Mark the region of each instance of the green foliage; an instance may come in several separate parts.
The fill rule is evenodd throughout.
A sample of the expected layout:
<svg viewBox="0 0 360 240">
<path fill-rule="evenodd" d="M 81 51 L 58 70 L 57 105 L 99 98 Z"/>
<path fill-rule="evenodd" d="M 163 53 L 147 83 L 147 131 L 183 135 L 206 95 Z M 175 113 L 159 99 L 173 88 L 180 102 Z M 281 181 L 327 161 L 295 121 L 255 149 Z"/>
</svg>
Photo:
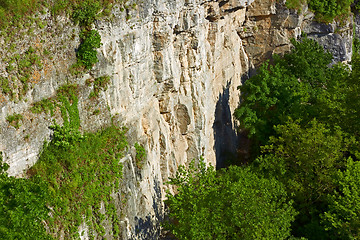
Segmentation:
<svg viewBox="0 0 360 240">
<path fill-rule="evenodd" d="M 343 134 L 339 128 L 334 133 L 326 128 L 325 125 L 313 119 L 306 127 L 301 127 L 299 123 L 289 120 L 286 125 L 279 125 L 275 127 L 277 137 L 271 137 L 268 145 L 262 147 L 262 152 L 267 154 L 260 157 L 255 161 L 259 166 L 269 176 L 273 176 L 283 183 L 290 195 L 295 196 L 296 202 L 312 205 L 321 199 L 324 195 L 333 190 L 332 179 L 337 167 L 341 167 L 343 159 L 343 153 L 349 145 L 348 140 L 344 139 Z"/>
<path fill-rule="evenodd" d="M 9 83 L 9 79 L 4 77 L 0 77 L 0 86 L 2 90 L 3 93 L 6 94 L 10 94 L 10 95 L 12 94 L 12 90 Z"/>
<path fill-rule="evenodd" d="M 34 113 L 38 113 L 37 114 L 44 112 L 48 114 L 49 113 L 50 113 L 52 117 L 54 115 L 54 111 L 56 106 L 56 103 L 50 98 L 46 99 L 42 99 L 41 101 L 37 102 L 35 102 L 32 106 L 30 110 Z"/>
<path fill-rule="evenodd" d="M 22 239 L 26 240 L 39 239 L 51 239 L 51 237 L 45 233 L 46 231 L 42 221 L 49 218 L 49 210 L 46 203 L 49 199 L 46 183 L 37 178 L 33 181 L 29 181 L 26 179 L 11 177 L 7 175 L 6 171 L 9 167 L 7 164 L 2 162 L 2 154 L 0 151 L 0 239 Z"/>
<path fill-rule="evenodd" d="M 360 111 L 359 107 L 360 101 L 360 94 L 359 96 L 360 88 L 360 57 L 359 53 L 354 53 L 352 57 L 352 63 L 351 61 L 352 69 L 351 74 L 345 78 L 343 82 L 345 86 L 341 90 L 343 93 L 345 100 L 341 101 L 341 108 L 343 109 L 343 113 L 338 119 L 339 124 L 344 130 L 353 135 L 359 137 L 360 135 L 360 124 L 359 117 Z"/>
<path fill-rule="evenodd" d="M 64 85 L 60 87 L 57 91 L 57 100 L 60 104 L 57 105 L 60 107 L 62 117 L 64 122 L 64 126 L 73 129 L 79 129 L 80 125 L 80 121 L 78 107 L 77 108 L 78 102 L 78 85 L 74 84 L 67 84 L 69 85 Z"/>
<path fill-rule="evenodd" d="M 285 68 L 278 64 L 274 66 L 269 66 L 266 62 L 260 69 L 258 74 L 246 81 L 244 85 L 240 86 L 242 102 L 241 103 L 240 108 L 236 109 L 235 116 L 240 122 L 242 128 L 249 130 L 249 135 L 257 141 L 264 143 L 267 141 L 269 136 L 273 135 L 274 131 L 271 126 L 279 124 L 289 115 L 296 119 L 298 118 L 302 109 L 308 107 L 308 105 L 303 104 L 308 98 L 305 87 L 298 82 L 297 78 L 289 73 Z"/>
<path fill-rule="evenodd" d="M 285 123 L 289 117 L 295 120 L 300 120 L 303 125 L 315 118 L 322 120 L 332 119 L 332 125 L 335 126 L 346 113 L 341 103 L 345 100 L 345 81 L 340 81 L 340 79 L 346 79 L 349 75 L 348 69 L 342 65 L 337 65 L 331 68 L 327 66 L 331 61 L 331 55 L 323 50 L 319 44 L 312 40 L 306 38 L 299 42 L 292 41 L 294 46 L 293 50 L 282 58 L 274 55 L 275 63 L 272 67 L 266 63 L 261 67 L 258 74 L 247 81 L 243 85 L 239 87 L 242 93 L 242 99 L 240 107 L 235 112 L 235 117 L 240 121 L 241 127 L 249 130 L 250 136 L 257 142 L 265 144 L 270 136 L 275 134 L 273 126 Z"/>
<path fill-rule="evenodd" d="M 144 164 L 147 157 L 146 151 L 144 147 L 140 144 L 136 142 L 134 146 L 136 151 L 135 162 L 136 160 L 136 166 L 140 169 L 142 169 Z"/>
<path fill-rule="evenodd" d="M 270 66 L 266 63 L 262 66 L 257 75 L 251 78 L 240 88 L 242 92 L 242 101 L 240 107 L 235 111 L 236 116 L 241 122 L 241 126 L 247 129 L 252 140 L 261 150 L 261 154 L 250 164 L 257 173 L 268 178 L 274 178 L 283 184 L 288 194 L 288 199 L 294 201 L 294 207 L 299 213 L 292 225 L 292 234 L 296 237 L 305 237 L 311 240 L 342 239 L 355 239 L 359 238 L 360 215 L 357 209 L 358 195 L 357 190 L 354 186 L 358 183 L 357 175 L 358 167 L 351 163 L 352 158 L 356 164 L 360 156 L 359 140 L 360 132 L 359 110 L 360 100 L 359 94 L 360 60 L 358 53 L 354 52 L 351 69 L 341 64 L 336 64 L 330 67 L 331 56 L 327 53 L 316 43 L 305 38 L 300 42 L 293 42 L 294 49 L 283 57 L 274 56 L 274 65 Z M 351 172 L 353 178 L 349 177 Z"/>
<path fill-rule="evenodd" d="M 178 239 L 287 239 L 290 235 L 290 224 L 294 220 L 295 212 L 290 202 L 286 200 L 286 194 L 285 190 L 280 183 L 272 179 L 268 179 L 262 178 L 251 172 L 249 168 L 231 167 L 219 174 L 215 172 L 213 167 L 206 168 L 205 163 L 201 161 L 197 169 L 192 161 L 188 170 L 181 166 L 179 168 L 175 178 L 171 179 L 170 183 L 178 187 L 176 195 L 167 194 L 168 199 L 166 202 L 169 208 L 171 221 L 175 224 L 165 224 L 166 228 L 172 232 Z"/>
<path fill-rule="evenodd" d="M 63 230 L 67 239 L 78 238 L 78 228 L 84 221 L 90 229 L 89 235 L 93 236 L 94 232 L 104 235 L 105 231 L 103 226 L 107 220 L 112 225 L 114 236 L 118 236 L 120 223 L 111 195 L 115 189 L 119 187 L 119 182 L 122 175 L 122 166 L 119 162 L 127 145 L 125 134 L 125 129 L 113 126 L 96 133 L 82 135 L 79 130 L 80 122 L 78 107 L 78 85 L 67 84 L 57 89 L 57 95 L 53 99 L 40 102 L 35 110 L 46 110 L 48 105 L 59 107 L 63 120 L 63 127 L 55 123 L 50 128 L 54 131 L 51 142 L 45 144 L 44 149 L 38 161 L 27 173 L 31 176 L 30 180 L 39 179 L 47 183 L 47 188 L 51 195 L 51 199 L 47 204 L 52 209 L 50 218 L 45 221 L 54 237 L 59 237 Z M 105 204 L 106 215 L 99 213 L 101 201 Z"/>
<path fill-rule="evenodd" d="M 347 162 L 345 171 L 339 170 L 335 178 L 335 182 L 337 189 L 333 194 L 328 194 L 329 207 L 328 211 L 324 213 L 323 218 L 328 230 L 330 233 L 330 239 L 360 239 L 360 224 L 359 220 L 360 212 L 360 162 L 355 162 L 350 158 Z"/>
<path fill-rule="evenodd" d="M 307 2 L 309 7 L 315 13 L 318 20 L 324 22 L 330 22 L 335 18 L 341 15 L 348 15 L 350 12 L 350 5 L 355 2 L 353 1 L 355 0 L 307 0 L 309 1 L 303 0 L 287 0 L 286 3 L 286 7 L 294 9 L 301 10 L 303 5 Z"/>
<path fill-rule="evenodd" d="M 6 117 L 6 121 L 8 121 L 10 125 L 16 128 L 17 129 L 21 126 L 20 122 L 23 118 L 24 117 L 20 114 L 12 114 L 14 115 L 9 115 Z"/>
<path fill-rule="evenodd" d="M 80 24 L 80 26 L 90 26 L 96 19 L 97 15 L 101 9 L 101 5 L 100 1 L 94 0 L 87 0 L 83 1 L 79 1 L 78 3 L 75 3 L 74 10 L 72 14 L 73 21 Z"/>
<path fill-rule="evenodd" d="M 30 14 L 41 6 L 42 1 L 38 0 L 1 0 L 0 3 L 0 22 L 2 26 L 1 27 L 7 26 L 11 25 L 11 23 L 21 20 L 26 15 Z"/>
<path fill-rule="evenodd" d="M 81 41 L 82 41 L 77 53 L 77 56 L 79 60 L 87 69 L 91 69 L 94 64 L 98 62 L 97 53 L 96 48 L 99 48 L 101 45 L 101 38 L 97 30 L 92 30 L 87 32 L 86 32 L 81 35 Z"/>
<path fill-rule="evenodd" d="M 323 20 L 321 21 L 329 22 L 333 20 L 336 17 L 343 14 L 349 14 L 350 12 L 350 5 L 355 1 L 353 0 L 310 0 L 308 4 L 309 4 L 309 8 L 314 11 L 317 15 L 318 19 Z"/>
<path fill-rule="evenodd" d="M 118 187 L 119 181 L 122 175 L 122 167 L 119 161 L 127 145 L 124 129 L 114 126 L 112 126 L 104 130 L 93 134 L 89 133 L 82 137 L 82 141 L 69 141 L 72 147 L 59 147 L 56 137 L 48 144 L 44 148 L 39 160 L 29 171 L 32 179 L 38 178 L 47 183 L 47 187 L 51 194 L 51 200 L 47 203 L 52 210 L 51 214 L 52 218 L 45 220 L 52 234 L 57 237 L 63 229 L 68 240 L 73 237 L 77 237 L 77 231 L 78 227 L 83 221 L 85 215 L 85 221 L 90 228 L 90 235 L 96 229 L 101 230 L 103 222 L 105 218 L 98 210 L 101 202 L 105 202 L 105 208 L 108 214 L 107 217 L 113 224 L 119 224 L 116 213 L 113 209 L 111 194 Z"/>
<path fill-rule="evenodd" d="M 55 123 L 55 124 L 49 127 L 51 129 L 54 131 L 53 134 L 52 139 L 54 146 L 55 146 L 66 149 L 69 148 L 73 148 L 74 146 L 77 142 L 81 142 L 84 138 L 78 130 L 70 127 L 71 126 L 63 126 L 63 127 Z"/>
<path fill-rule="evenodd" d="M 78 85 L 74 84 L 67 84 L 62 86 L 57 89 L 57 93 L 55 97 L 46 99 L 42 99 L 42 100 L 33 104 L 31 108 L 31 111 L 38 114 L 42 112 L 49 113 L 49 111 L 52 117 L 56 108 L 60 108 L 62 118 L 64 122 L 64 126 L 73 129 L 79 129 L 80 125 L 79 111 L 77 106 L 78 102 Z"/>
<path fill-rule="evenodd" d="M 106 91 L 110 82 L 110 78 L 108 75 L 104 75 L 106 76 L 103 76 L 96 78 L 93 82 L 91 81 L 88 82 L 87 85 L 91 85 L 92 82 L 93 84 L 93 90 L 90 94 L 89 97 L 92 98 L 97 98 L 99 95 L 100 91 Z"/>
<path fill-rule="evenodd" d="M 333 193 L 337 187 L 333 180 L 338 169 L 345 167 L 344 160 L 351 145 L 356 143 L 354 138 L 346 138 L 339 128 L 333 131 L 325 127 L 325 125 L 313 119 L 310 123 L 305 126 L 300 126 L 299 122 L 290 121 L 285 125 L 280 125 L 275 127 L 277 137 L 271 137 L 268 145 L 262 147 L 263 156 L 258 157 L 254 163 L 261 173 L 269 177 L 274 177 L 284 185 L 291 199 L 295 202 L 294 207 L 300 212 L 292 228 L 294 236 L 302 236 L 312 239 L 328 239 L 331 234 L 327 233 L 321 221 L 320 216 L 327 207 L 327 195 Z"/>
</svg>

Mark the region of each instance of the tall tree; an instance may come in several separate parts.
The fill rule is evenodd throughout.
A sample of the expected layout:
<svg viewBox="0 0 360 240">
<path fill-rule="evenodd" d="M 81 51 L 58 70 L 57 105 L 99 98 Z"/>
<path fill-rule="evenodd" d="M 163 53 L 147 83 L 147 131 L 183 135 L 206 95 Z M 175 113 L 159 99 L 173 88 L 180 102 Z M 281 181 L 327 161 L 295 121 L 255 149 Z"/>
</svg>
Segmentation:
<svg viewBox="0 0 360 240">
<path fill-rule="evenodd" d="M 197 169 L 193 163 L 188 170 L 181 166 L 175 178 L 171 179 L 170 183 L 178 187 L 176 195 L 168 194 L 168 199 L 166 202 L 169 207 L 171 220 L 174 224 L 167 224 L 167 228 L 180 239 L 287 239 L 290 235 L 290 227 L 291 223 L 294 219 L 295 213 L 291 202 L 286 200 L 286 192 L 282 184 L 273 179 L 268 179 L 262 178 L 251 172 L 249 168 L 232 167 L 219 173 L 215 172 L 213 167 L 206 168 L 204 163 L 201 161 Z"/>
</svg>

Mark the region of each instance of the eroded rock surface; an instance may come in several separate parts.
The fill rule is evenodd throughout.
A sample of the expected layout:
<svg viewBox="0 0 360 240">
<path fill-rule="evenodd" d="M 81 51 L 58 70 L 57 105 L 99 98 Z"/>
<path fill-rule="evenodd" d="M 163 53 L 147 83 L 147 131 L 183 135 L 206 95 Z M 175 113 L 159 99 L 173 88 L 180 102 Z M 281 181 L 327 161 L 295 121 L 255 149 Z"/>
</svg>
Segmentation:
<svg viewBox="0 0 360 240">
<path fill-rule="evenodd" d="M 76 83 L 80 85 L 79 108 L 82 131 L 94 131 L 109 124 L 112 119 L 128 127 L 129 143 L 139 142 L 146 147 L 147 161 L 141 170 L 137 168 L 134 160 L 135 150 L 131 148 L 127 156 L 122 159 L 124 166 L 124 180 L 122 188 L 114 196 L 125 214 L 122 220 L 122 239 L 160 239 L 160 222 L 163 218 L 165 192 L 168 187 L 165 183 L 176 171 L 177 167 L 203 155 L 208 163 L 220 166 L 229 153 L 235 155 L 239 141 L 232 113 L 238 105 L 240 93 L 237 88 L 250 72 L 274 53 L 283 53 L 290 50 L 290 38 L 298 38 L 303 31 L 316 39 L 336 54 L 336 61 L 348 61 L 351 53 L 352 27 L 347 25 L 339 31 L 336 24 L 323 25 L 312 22 L 313 16 L 305 8 L 300 16 L 296 11 L 286 9 L 283 3 L 270 0 L 231 0 L 227 1 L 173 0 L 145 0 L 138 4 L 137 8 L 128 12 L 133 18 L 126 20 L 126 14 L 115 8 L 112 21 L 98 20 L 94 26 L 101 33 L 102 45 L 98 50 L 99 61 L 89 73 L 80 77 L 73 77 L 66 68 L 75 62 L 75 53 L 55 56 L 47 70 L 39 73 L 40 78 L 19 102 L 11 101 L 8 96 L 0 96 L 0 148 L 10 166 L 9 174 L 23 177 L 24 171 L 35 163 L 45 140 L 49 140 L 51 132 L 48 128 L 54 118 L 61 124 L 60 112 L 51 117 L 46 113 L 34 114 L 29 110 L 32 103 L 54 95 L 58 87 L 65 83 Z M 110 75 L 111 82 L 107 90 L 100 93 L 99 99 L 89 99 L 91 88 L 85 85 L 86 80 L 104 75 Z M 23 118 L 19 129 L 13 128 L 5 119 L 12 113 L 21 113 Z M 64 25 L 58 36 L 69 36 L 78 29 L 63 19 L 59 22 Z M 64 48 L 70 52 L 76 48 L 80 40 L 77 38 Z M 54 38 L 48 45 L 56 45 L 62 38 Z M 126 207 L 120 205 L 126 198 Z M 59 55 L 63 49 L 58 49 Z"/>
</svg>

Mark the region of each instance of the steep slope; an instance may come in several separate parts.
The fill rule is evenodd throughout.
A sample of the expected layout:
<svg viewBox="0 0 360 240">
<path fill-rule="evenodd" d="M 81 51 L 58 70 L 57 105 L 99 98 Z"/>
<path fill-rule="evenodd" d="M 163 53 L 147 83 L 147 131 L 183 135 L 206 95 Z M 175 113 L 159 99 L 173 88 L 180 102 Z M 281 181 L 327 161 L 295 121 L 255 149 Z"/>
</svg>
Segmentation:
<svg viewBox="0 0 360 240">
<path fill-rule="evenodd" d="M 317 38 L 337 54 L 336 60 L 348 61 L 351 54 L 352 30 L 350 23 L 341 28 L 334 24 L 318 24 L 312 21 L 313 16 L 305 8 L 301 15 L 285 8 L 284 4 L 269 0 L 244 1 L 240 0 L 214 1 L 184 0 L 180 1 L 164 0 L 147 0 L 137 4 L 136 8 L 123 12 L 118 8 L 113 8 L 113 17 L 109 20 L 97 20 L 93 27 L 99 31 L 103 44 L 98 50 L 99 61 L 88 73 L 77 75 L 71 74 L 69 68 L 76 60 L 75 50 L 79 44 L 78 29 L 67 17 L 58 17 L 56 22 L 47 12 L 40 17 L 47 22 L 46 28 L 34 28 L 35 35 L 22 38 L 18 36 L 17 44 L 19 53 L 24 54 L 31 44 L 39 55 L 46 49 L 51 49 L 52 57 L 44 56 L 41 60 L 43 67 L 35 67 L 31 73 L 31 86 L 22 96 L 15 90 L 15 98 L 4 92 L 0 95 L 0 149 L 3 153 L 5 161 L 10 164 L 9 175 L 24 176 L 24 172 L 36 162 L 44 141 L 50 139 L 51 132 L 48 128 L 54 118 L 61 123 L 61 114 L 58 110 L 52 117 L 49 113 L 34 113 L 30 110 L 34 103 L 54 96 L 60 85 L 72 83 L 79 84 L 79 111 L 82 131 L 95 131 L 111 123 L 111 119 L 129 128 L 128 135 L 130 143 L 138 142 L 144 146 L 147 153 L 147 160 L 140 169 L 136 164 L 134 146 L 122 160 L 124 167 L 124 182 L 120 192 L 127 197 L 127 206 L 124 210 L 122 237 L 126 239 L 157 239 L 160 234 L 159 222 L 163 217 L 164 207 L 162 202 L 167 187 L 164 183 L 175 173 L 178 166 L 202 155 L 211 164 L 221 166 L 224 156 L 235 155 L 239 140 L 232 114 L 238 104 L 240 92 L 236 89 L 259 64 L 270 57 L 272 53 L 281 53 L 290 49 L 289 38 L 298 37 L 303 31 Z M 94 86 L 87 84 L 102 76 L 110 76 L 110 82 L 106 91 L 100 91 L 98 98 L 88 98 Z M 18 120 L 21 126 L 14 128 L 6 118 L 14 114 L 21 114 L 23 118 Z M 0 75 L 7 78 L 11 75 L 8 68 L 9 64 L 2 59 Z M 12 45 L 1 38 L 3 48 Z"/>
</svg>

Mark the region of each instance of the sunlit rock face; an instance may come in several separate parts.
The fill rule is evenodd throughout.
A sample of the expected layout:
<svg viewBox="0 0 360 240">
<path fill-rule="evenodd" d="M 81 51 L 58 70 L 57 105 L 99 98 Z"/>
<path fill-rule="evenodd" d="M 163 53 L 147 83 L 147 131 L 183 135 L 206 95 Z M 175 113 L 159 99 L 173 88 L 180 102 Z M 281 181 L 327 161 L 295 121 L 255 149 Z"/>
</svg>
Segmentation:
<svg viewBox="0 0 360 240">
<path fill-rule="evenodd" d="M 305 8 L 299 16 L 296 11 L 286 9 L 283 3 L 270 0 L 231 0 L 227 1 L 169 0 L 144 0 L 133 9 L 122 13 L 118 7 L 113 10 L 114 17 L 109 20 L 98 20 L 94 25 L 101 35 L 102 45 L 98 50 L 99 61 L 87 75 L 75 77 L 69 73 L 68 67 L 76 61 L 75 50 L 79 43 L 78 36 L 71 40 L 70 36 L 80 30 L 62 17 L 57 24 L 62 24 L 58 34 L 49 40 L 52 47 L 65 40 L 70 42 L 62 49 L 54 49 L 57 54 L 47 68 L 39 73 L 39 79 L 20 101 L 15 102 L 2 95 L 0 99 L 0 149 L 3 153 L 5 161 L 10 164 L 9 175 L 24 176 L 24 172 L 35 163 L 41 150 L 44 140 L 50 140 L 51 132 L 48 128 L 54 118 L 61 124 L 60 111 L 52 117 L 45 113 L 35 114 L 30 111 L 31 104 L 54 95 L 58 87 L 68 82 L 79 84 L 79 106 L 82 131 L 95 131 L 114 122 L 127 126 L 130 145 L 138 142 L 144 146 L 147 152 L 147 160 L 141 170 L 136 167 L 134 147 L 130 147 L 127 155 L 121 160 L 124 165 L 124 178 L 121 189 L 113 195 L 122 211 L 122 239 L 159 239 L 161 234 L 160 223 L 164 215 L 165 191 L 170 188 L 165 184 L 180 164 L 186 164 L 202 155 L 209 164 L 221 166 L 228 157 L 237 157 L 238 144 L 242 142 L 237 133 L 232 113 L 239 103 L 240 92 L 236 89 L 259 65 L 274 53 L 281 54 L 290 50 L 290 38 L 297 38 L 304 32 L 316 39 L 328 49 L 337 54 L 335 60 L 346 61 L 350 59 L 352 35 L 350 24 L 338 30 L 336 24 L 319 24 L 312 21 L 314 16 Z M 105 75 L 110 76 L 111 84 L 97 99 L 89 99 L 91 89 L 85 84 L 86 80 Z M 7 116 L 14 113 L 23 114 L 20 129 L 15 129 L 5 120 Z M 132 17 L 126 21 L 126 14 Z M 121 206 L 124 199 L 127 206 Z M 86 233 L 82 238 L 87 239 Z"/>
</svg>

